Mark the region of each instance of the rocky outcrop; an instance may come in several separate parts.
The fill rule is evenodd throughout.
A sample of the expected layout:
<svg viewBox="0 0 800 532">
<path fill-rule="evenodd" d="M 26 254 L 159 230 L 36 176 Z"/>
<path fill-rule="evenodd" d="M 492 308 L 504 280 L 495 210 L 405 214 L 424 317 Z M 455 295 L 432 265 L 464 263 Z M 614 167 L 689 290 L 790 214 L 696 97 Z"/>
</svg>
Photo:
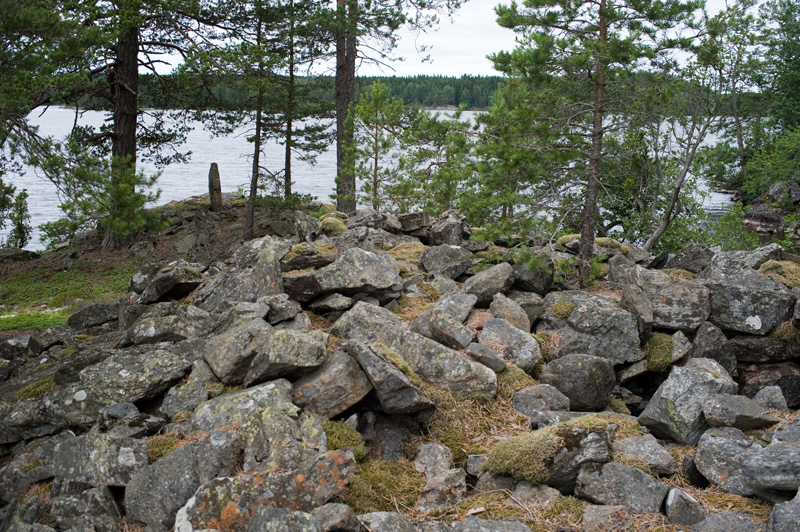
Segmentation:
<svg viewBox="0 0 800 532">
<path fill-rule="evenodd" d="M 470 230 L 459 213 L 449 212 L 437 220 L 421 213 L 393 216 L 362 210 L 353 216 L 331 215 L 328 229 L 301 212 L 282 212 L 271 225 L 288 238 L 266 237 L 235 247 L 225 262 L 207 265 L 182 261 L 151 267 L 136 275 L 121 302 L 90 305 L 72 315 L 67 326 L 0 342 L 0 530 L 118 530 L 136 525 L 151 531 L 254 530 L 360 531 L 528 530 L 520 520 L 481 518 L 499 500 L 533 526 L 545 508 L 581 506 L 583 530 L 636 527 L 632 513 L 664 513 L 669 523 L 698 530 L 757 529 L 765 523 L 709 505 L 701 492 L 705 485 L 742 497 L 758 497 L 776 504 L 768 523 L 775 530 L 794 529 L 800 483 L 800 430 L 789 409 L 800 407 L 800 335 L 792 326 L 796 293 L 758 270 L 769 261 L 794 260 L 774 245 L 748 253 L 724 253 L 690 246 L 677 256 L 656 260 L 640 250 L 610 248 L 609 281 L 589 291 L 574 290 L 568 276 L 552 277 L 556 263 L 569 264 L 569 253 L 542 248 L 530 257 L 512 249 L 493 256 L 507 259 L 485 268 L 487 243 L 468 243 Z M 388 475 L 415 487 L 413 497 L 401 504 L 372 485 L 365 489 L 371 505 L 387 498 L 391 506 L 359 516 L 343 502 L 369 478 L 369 466 L 382 459 L 404 468 Z M 432 517 L 459 515 L 452 527 Z M 667 272 L 642 267 L 667 264 Z M 682 475 L 680 488 L 669 476 Z"/>
</svg>

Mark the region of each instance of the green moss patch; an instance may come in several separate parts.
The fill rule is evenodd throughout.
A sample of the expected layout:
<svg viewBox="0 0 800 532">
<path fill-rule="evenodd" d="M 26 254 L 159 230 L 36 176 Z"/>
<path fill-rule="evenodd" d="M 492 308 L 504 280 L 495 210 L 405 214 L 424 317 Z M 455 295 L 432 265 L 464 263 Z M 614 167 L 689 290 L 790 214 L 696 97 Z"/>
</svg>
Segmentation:
<svg viewBox="0 0 800 532">
<path fill-rule="evenodd" d="M 569 242 L 575 240 L 579 240 L 581 236 L 580 234 L 567 234 L 562 236 L 556 241 L 556 245 L 563 246 L 567 244 Z"/>
<path fill-rule="evenodd" d="M 317 232 L 320 234 L 331 237 L 335 237 L 340 235 L 347 231 L 347 227 L 345 222 L 338 218 L 332 216 L 328 217 L 325 217 L 320 221 Z"/>
<path fill-rule="evenodd" d="M 616 398 L 611 398 L 609 401 L 609 408 L 616 413 L 627 415 L 631 415 L 631 411 L 627 406 L 622 399 Z"/>
<path fill-rule="evenodd" d="M 667 274 L 676 279 L 691 280 L 697 279 L 698 275 L 687 270 L 675 268 L 665 268 L 661 270 L 661 271 Z"/>
<path fill-rule="evenodd" d="M 554 316 L 561 319 L 565 319 L 569 317 L 573 311 L 575 307 L 574 303 L 566 301 L 557 301 L 551 305 L 550 310 Z"/>
<path fill-rule="evenodd" d="M 15 400 L 20 401 L 33 398 L 37 398 L 52 390 L 57 386 L 55 382 L 52 378 L 48 378 L 30 384 L 15 393 Z"/>
<path fill-rule="evenodd" d="M 362 436 L 356 430 L 345 423 L 329 420 L 323 421 L 323 427 L 327 437 L 329 448 L 333 450 L 344 449 L 351 449 L 357 461 L 361 461 L 366 455 L 366 450 L 365 443 Z"/>
<path fill-rule="evenodd" d="M 672 365 L 673 338 L 669 335 L 664 333 L 654 333 L 644 346 L 644 350 L 646 354 L 647 366 L 648 370 L 654 372 L 664 372 Z"/>
<path fill-rule="evenodd" d="M 399 509 L 409 514 L 413 513 L 413 508 L 423 491 L 426 481 L 425 476 L 417 472 L 412 463 L 404 461 L 392 461 L 380 459 L 366 461 L 361 465 L 359 472 L 351 479 L 349 485 L 338 497 L 338 501 L 348 505 L 358 514 L 383 511 L 395 512 Z"/>
<path fill-rule="evenodd" d="M 421 243 L 415 242 L 405 242 L 387 251 L 389 255 L 398 260 L 418 261 L 421 255 L 428 247 Z"/>
<path fill-rule="evenodd" d="M 620 251 L 624 255 L 628 255 L 630 251 L 630 247 L 614 239 L 606 237 L 600 237 L 595 239 L 595 244 L 600 247 L 615 249 Z"/>
</svg>

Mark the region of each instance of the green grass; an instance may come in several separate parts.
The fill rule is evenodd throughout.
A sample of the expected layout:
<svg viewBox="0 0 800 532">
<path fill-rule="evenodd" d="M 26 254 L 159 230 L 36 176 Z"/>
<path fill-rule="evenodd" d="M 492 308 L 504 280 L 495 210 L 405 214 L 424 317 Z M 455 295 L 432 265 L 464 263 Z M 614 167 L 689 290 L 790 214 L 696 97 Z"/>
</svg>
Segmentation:
<svg viewBox="0 0 800 532">
<path fill-rule="evenodd" d="M 40 304 L 55 306 L 62 306 L 78 299 L 97 299 L 104 295 L 108 298 L 126 292 L 128 283 L 133 274 L 138 271 L 138 267 L 86 261 L 78 261 L 65 271 L 57 266 L 37 268 L 33 271 L 20 274 L 3 280 L 0 296 L 0 304 L 24 307 Z"/>
<path fill-rule="evenodd" d="M 0 316 L 0 331 L 15 330 L 42 330 L 60 325 L 66 322 L 72 312 L 62 309 L 51 312 L 49 311 L 25 311 L 14 315 L 4 316 Z"/>
</svg>

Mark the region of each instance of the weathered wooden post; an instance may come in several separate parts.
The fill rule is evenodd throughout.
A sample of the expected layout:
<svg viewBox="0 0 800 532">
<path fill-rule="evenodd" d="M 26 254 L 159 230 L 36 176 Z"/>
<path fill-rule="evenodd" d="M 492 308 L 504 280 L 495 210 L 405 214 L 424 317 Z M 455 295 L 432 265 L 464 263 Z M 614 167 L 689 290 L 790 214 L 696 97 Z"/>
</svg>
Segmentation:
<svg viewBox="0 0 800 532">
<path fill-rule="evenodd" d="M 220 176 L 217 163 L 211 163 L 208 179 L 209 188 L 210 208 L 211 212 L 222 212 L 222 197 Z"/>
</svg>

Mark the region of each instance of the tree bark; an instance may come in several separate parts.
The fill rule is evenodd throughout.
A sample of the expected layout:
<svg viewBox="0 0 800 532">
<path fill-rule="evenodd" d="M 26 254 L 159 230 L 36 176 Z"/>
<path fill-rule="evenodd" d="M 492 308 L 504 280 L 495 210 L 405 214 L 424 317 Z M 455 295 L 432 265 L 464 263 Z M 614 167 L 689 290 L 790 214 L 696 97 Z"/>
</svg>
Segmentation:
<svg viewBox="0 0 800 532">
<path fill-rule="evenodd" d="M 606 66 L 602 58 L 598 63 L 594 81 L 594 88 L 593 123 L 591 135 L 591 151 L 589 163 L 589 172 L 587 181 L 586 192 L 581 221 L 581 238 L 579 252 L 579 269 L 581 286 L 587 286 L 590 281 L 592 255 L 594 244 L 594 227 L 597 216 L 597 202 L 600 178 L 600 163 L 602 154 L 604 106 L 606 75 Z M 604 12 L 606 4 L 605 0 L 601 0 L 598 24 L 599 39 L 601 47 L 607 43 L 607 22 Z"/>
<path fill-rule="evenodd" d="M 338 30 L 336 36 L 336 51 L 337 57 L 335 83 L 336 136 L 337 146 L 337 210 L 346 213 L 352 213 L 356 211 L 355 195 L 356 187 L 354 166 L 351 158 L 347 158 L 347 146 L 353 143 L 353 133 L 352 128 L 347 119 L 350 104 L 355 100 L 356 47 L 357 41 L 356 30 L 357 0 L 337 0 Z"/>
<path fill-rule="evenodd" d="M 284 199 L 289 200 L 292 195 L 292 153 L 293 131 L 293 122 L 295 107 L 295 70 L 294 41 L 295 21 L 294 2 L 290 0 L 290 21 L 288 49 L 288 76 L 287 107 L 286 120 L 284 164 Z"/>
<path fill-rule="evenodd" d="M 112 142 L 111 181 L 112 179 L 110 215 L 112 219 L 123 214 L 121 210 L 125 195 L 133 191 L 121 186 L 121 181 L 127 172 L 135 171 L 137 146 L 136 136 L 138 113 L 138 71 L 139 27 L 128 27 L 120 36 L 115 51 L 115 60 L 109 81 L 113 107 L 112 116 L 113 127 Z M 106 230 L 101 247 L 106 250 L 116 249 L 122 241 L 110 225 Z"/>
<path fill-rule="evenodd" d="M 249 194 L 248 198 L 245 225 L 245 230 L 243 236 L 244 241 L 254 239 L 255 199 L 257 195 L 257 190 L 260 167 L 260 158 L 262 142 L 262 129 L 264 98 L 264 88 L 259 84 L 257 99 L 254 142 L 253 160 Z M 256 42 L 259 49 L 262 43 L 262 37 L 263 21 L 259 18 L 257 30 Z M 264 67 L 263 59 L 259 59 L 258 70 L 259 82 L 263 81 L 264 75 Z"/>
</svg>

